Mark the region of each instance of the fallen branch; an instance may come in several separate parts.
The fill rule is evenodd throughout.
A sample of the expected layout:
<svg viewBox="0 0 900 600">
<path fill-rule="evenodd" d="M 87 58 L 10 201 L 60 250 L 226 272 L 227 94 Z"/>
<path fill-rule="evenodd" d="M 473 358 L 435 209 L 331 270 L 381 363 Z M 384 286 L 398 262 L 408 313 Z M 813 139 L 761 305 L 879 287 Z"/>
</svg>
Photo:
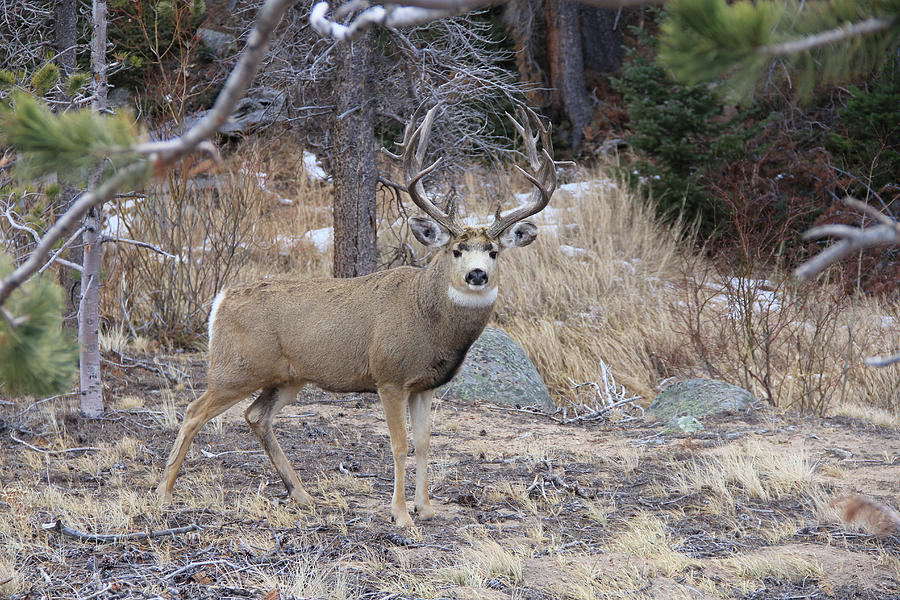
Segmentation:
<svg viewBox="0 0 900 600">
<path fill-rule="evenodd" d="M 79 531 L 63 525 L 62 521 L 58 519 L 55 523 L 50 523 L 42 524 L 41 528 L 46 531 L 51 531 L 83 541 L 103 543 L 114 543 L 126 541 L 133 541 L 158 538 L 163 537 L 177 535 L 194 531 L 201 531 L 203 527 L 193 524 L 183 527 L 161 530 L 144 532 L 123 534 L 93 534 Z"/>
<path fill-rule="evenodd" d="M 80 447 L 57 450 L 44 449 L 30 444 L 16 437 L 14 432 L 10 431 L 10 436 L 12 440 L 20 444 L 33 451 L 49 455 L 62 454 L 73 452 L 94 451 L 101 450 L 97 447 Z"/>
</svg>

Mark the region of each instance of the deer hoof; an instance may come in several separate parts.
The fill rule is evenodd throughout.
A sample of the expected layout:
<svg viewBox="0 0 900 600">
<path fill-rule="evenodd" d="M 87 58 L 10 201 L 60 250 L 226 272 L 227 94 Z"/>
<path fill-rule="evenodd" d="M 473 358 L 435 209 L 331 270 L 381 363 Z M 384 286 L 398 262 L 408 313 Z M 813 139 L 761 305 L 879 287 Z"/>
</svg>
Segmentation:
<svg viewBox="0 0 900 600">
<path fill-rule="evenodd" d="M 290 492 L 290 496 L 293 501 L 300 506 L 306 507 L 307 506 L 311 506 L 313 503 L 313 498 L 304 490 L 296 488 Z"/>
<path fill-rule="evenodd" d="M 398 527 L 408 528 L 413 526 L 414 524 L 409 514 L 404 510 L 402 511 L 392 511 L 393 520 Z"/>
<path fill-rule="evenodd" d="M 435 512 L 430 502 L 419 505 L 418 503 L 415 507 L 415 511 L 417 515 L 417 520 L 430 520 L 435 516 Z"/>
<path fill-rule="evenodd" d="M 163 485 L 160 485 L 156 490 L 156 494 L 159 501 L 164 505 L 171 505 L 173 502 L 173 496 L 171 491 L 165 489 Z"/>
</svg>

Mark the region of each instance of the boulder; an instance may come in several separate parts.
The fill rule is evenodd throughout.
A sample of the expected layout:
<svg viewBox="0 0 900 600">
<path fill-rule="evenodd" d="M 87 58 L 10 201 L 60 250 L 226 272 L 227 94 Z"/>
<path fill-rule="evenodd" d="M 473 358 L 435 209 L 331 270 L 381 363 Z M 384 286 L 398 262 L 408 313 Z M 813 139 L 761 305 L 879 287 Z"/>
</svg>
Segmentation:
<svg viewBox="0 0 900 600">
<path fill-rule="evenodd" d="M 470 349 L 460 371 L 453 380 L 435 391 L 437 397 L 454 399 L 470 402 L 480 401 L 522 407 L 536 407 L 545 412 L 550 413 L 556 410 L 545 383 L 527 354 L 516 342 L 500 329 L 487 327 Z"/>
<path fill-rule="evenodd" d="M 756 399 L 751 392 L 737 386 L 717 380 L 698 378 L 682 381 L 672 384 L 659 393 L 649 407 L 649 411 L 658 418 L 676 424 L 680 417 L 690 416 L 696 419 L 720 413 L 746 411 Z"/>
</svg>

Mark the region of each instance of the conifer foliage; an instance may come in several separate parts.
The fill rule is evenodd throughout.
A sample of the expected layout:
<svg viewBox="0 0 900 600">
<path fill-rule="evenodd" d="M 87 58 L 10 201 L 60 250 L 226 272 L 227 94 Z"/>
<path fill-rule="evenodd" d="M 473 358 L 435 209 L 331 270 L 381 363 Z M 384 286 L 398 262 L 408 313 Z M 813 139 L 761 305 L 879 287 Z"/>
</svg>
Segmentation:
<svg viewBox="0 0 900 600">
<path fill-rule="evenodd" d="M 781 78 L 788 73 L 788 83 L 799 96 L 807 96 L 818 83 L 834 83 L 876 70 L 891 56 L 900 42 L 900 0 L 837 0 L 813 2 L 775 2 L 769 1 L 728 3 L 724 0 L 676 0 L 668 6 L 670 18 L 664 25 L 660 54 L 665 64 L 683 81 L 697 83 L 724 79 L 740 96 L 751 92 L 758 82 L 767 77 Z M 770 69 L 779 60 L 784 68 Z"/>
<path fill-rule="evenodd" d="M 64 392 L 71 384 L 77 369 L 77 346 L 62 330 L 62 292 L 49 273 L 32 279 L 12 294 L 3 306 L 3 317 L 0 321 L 0 384 L 5 393 L 12 396 L 29 395 L 45 395 Z M 0 277 L 6 277 L 12 270 L 12 261 L 5 255 L 0 254 Z"/>
</svg>

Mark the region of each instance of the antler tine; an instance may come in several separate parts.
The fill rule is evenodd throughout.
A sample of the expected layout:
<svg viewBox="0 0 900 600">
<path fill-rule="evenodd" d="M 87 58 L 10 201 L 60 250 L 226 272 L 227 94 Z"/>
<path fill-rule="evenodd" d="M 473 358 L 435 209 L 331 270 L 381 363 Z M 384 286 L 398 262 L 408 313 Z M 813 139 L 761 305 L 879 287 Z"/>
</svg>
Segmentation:
<svg viewBox="0 0 900 600">
<path fill-rule="evenodd" d="M 420 209 L 455 235 L 463 233 L 463 227 L 455 220 L 455 212 L 452 208 L 448 209 L 449 214 L 445 214 L 427 198 L 422 182 L 423 178 L 436 169 L 443 159 L 438 159 L 426 168 L 422 167 L 431 131 L 432 124 L 438 108 L 438 104 L 427 111 L 423 121 L 418 127 L 414 127 L 423 106 L 418 107 L 405 129 L 404 140 L 402 147 L 402 157 L 404 174 L 407 190 L 412 200 Z"/>
<path fill-rule="evenodd" d="M 516 210 L 504 217 L 500 215 L 499 207 L 494 221 L 486 233 L 491 237 L 496 238 L 515 223 L 540 212 L 548 205 L 556 186 L 556 175 L 555 164 L 552 154 L 553 149 L 549 129 L 530 108 L 519 105 L 520 123 L 507 113 L 518 133 L 522 136 L 530 165 L 536 176 L 529 173 L 517 165 L 516 167 L 528 180 L 535 187 L 526 206 Z M 538 139 L 543 143 L 540 154 L 537 149 Z M 538 130 L 537 134 L 532 134 L 532 121 Z"/>
</svg>

